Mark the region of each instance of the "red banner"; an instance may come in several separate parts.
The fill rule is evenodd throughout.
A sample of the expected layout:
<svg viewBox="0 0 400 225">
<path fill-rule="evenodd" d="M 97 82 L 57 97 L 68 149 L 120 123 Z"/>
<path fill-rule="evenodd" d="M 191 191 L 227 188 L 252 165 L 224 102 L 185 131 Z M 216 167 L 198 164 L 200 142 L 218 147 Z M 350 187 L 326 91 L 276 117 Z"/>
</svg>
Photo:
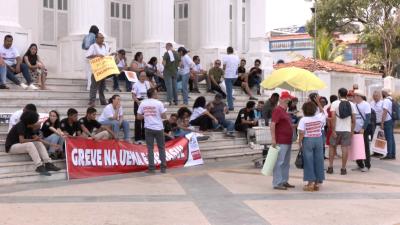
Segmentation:
<svg viewBox="0 0 400 225">
<path fill-rule="evenodd" d="M 143 145 L 130 144 L 126 142 L 113 140 L 106 140 L 98 141 L 81 138 L 66 138 L 66 155 L 68 179 L 76 179 L 93 177 L 111 175 L 142 171 L 148 169 L 147 147 Z M 197 135 L 189 134 L 186 136 L 170 141 L 166 143 L 166 150 L 167 168 L 171 168 L 191 166 L 203 164 L 196 136 Z M 155 165 L 159 167 L 160 163 L 158 150 L 155 145 L 154 152 Z"/>
</svg>

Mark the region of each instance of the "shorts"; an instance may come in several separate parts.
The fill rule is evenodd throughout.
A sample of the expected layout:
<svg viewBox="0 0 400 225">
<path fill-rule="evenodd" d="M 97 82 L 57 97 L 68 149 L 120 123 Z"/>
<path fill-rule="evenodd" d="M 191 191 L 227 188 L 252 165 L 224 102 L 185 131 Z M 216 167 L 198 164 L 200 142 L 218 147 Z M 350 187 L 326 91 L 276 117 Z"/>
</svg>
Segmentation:
<svg viewBox="0 0 400 225">
<path fill-rule="evenodd" d="M 331 146 L 335 146 L 340 145 L 346 147 L 351 145 L 351 132 L 346 132 L 338 131 L 337 133 L 336 131 L 337 136 L 335 139 L 332 134 L 330 137 L 330 138 L 329 142 Z"/>
</svg>

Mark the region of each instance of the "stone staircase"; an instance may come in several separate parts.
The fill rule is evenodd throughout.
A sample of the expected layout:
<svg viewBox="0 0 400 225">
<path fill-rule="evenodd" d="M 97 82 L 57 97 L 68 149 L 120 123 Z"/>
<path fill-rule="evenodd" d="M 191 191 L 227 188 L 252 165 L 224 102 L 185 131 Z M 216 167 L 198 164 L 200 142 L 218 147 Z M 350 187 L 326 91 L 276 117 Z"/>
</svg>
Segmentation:
<svg viewBox="0 0 400 225">
<path fill-rule="evenodd" d="M 86 91 L 86 81 L 82 79 L 71 79 L 49 78 L 47 82 L 47 86 L 50 90 L 41 91 L 23 90 L 15 86 L 10 84 L 11 90 L 0 90 L 0 113 L 12 113 L 22 108 L 25 104 L 32 103 L 36 104 L 39 113 L 46 113 L 53 109 L 57 110 L 62 118 L 66 117 L 67 109 L 72 107 L 77 109 L 79 113 L 79 117 L 84 116 L 87 108 L 88 98 L 88 91 Z M 53 174 L 49 177 L 40 176 L 34 170 L 34 166 L 28 154 L 9 154 L 5 153 L 4 144 L 8 129 L 8 124 L 0 124 L 0 185 L 6 185 L 24 183 L 53 181 L 66 179 L 65 162 L 64 160 L 55 161 L 56 165 L 64 169 Z M 210 132 L 204 134 L 210 136 L 209 140 L 200 142 L 200 148 L 205 162 L 244 158 L 252 159 L 261 155 L 261 150 L 253 150 L 248 147 L 246 139 L 243 134 L 236 132 L 234 138 L 227 137 L 221 132 Z M 134 133 L 134 125 L 133 102 L 131 97 L 131 93 L 123 92 L 106 92 L 107 98 L 114 94 L 120 94 L 122 101 L 122 105 L 124 109 L 124 117 L 129 121 L 131 129 L 131 137 Z M 240 89 L 236 88 L 235 103 L 235 111 L 228 114 L 227 118 L 234 121 L 238 112 L 247 102 L 248 98 Z M 205 93 L 205 85 L 200 84 L 200 88 L 201 94 L 190 94 L 190 98 L 189 105 L 191 106 L 198 96 L 205 96 L 208 102 L 214 98 L 214 94 Z M 180 106 L 166 106 L 168 114 L 176 112 Z M 100 114 L 104 106 L 101 106 L 97 100 L 96 108 Z M 112 86 L 112 81 L 107 81 L 107 86 L 110 91 Z M 165 99 L 165 92 L 159 94 L 161 100 Z M 126 87 L 121 83 L 120 87 Z M 265 97 L 259 100 L 265 100 Z"/>
</svg>

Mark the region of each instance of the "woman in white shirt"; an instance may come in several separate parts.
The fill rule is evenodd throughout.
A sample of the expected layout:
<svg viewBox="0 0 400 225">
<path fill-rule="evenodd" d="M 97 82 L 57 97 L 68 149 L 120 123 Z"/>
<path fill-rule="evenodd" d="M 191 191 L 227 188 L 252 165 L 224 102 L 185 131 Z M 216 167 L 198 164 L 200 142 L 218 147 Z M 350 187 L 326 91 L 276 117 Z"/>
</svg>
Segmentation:
<svg viewBox="0 0 400 225">
<path fill-rule="evenodd" d="M 189 55 L 187 54 L 188 52 L 184 47 L 180 47 L 179 49 L 178 47 L 178 53 L 180 54 L 181 58 L 181 65 L 178 71 L 179 76 L 181 76 L 182 86 L 183 105 L 188 105 L 188 95 L 189 91 L 188 87 L 190 75 L 191 71 L 195 64 L 194 63 Z"/>
<path fill-rule="evenodd" d="M 298 128 L 299 132 L 299 139 L 300 151 L 303 151 L 303 161 L 304 169 L 303 171 L 304 175 L 303 180 L 308 182 L 308 184 L 304 186 L 303 191 L 319 191 L 319 184 L 321 184 L 325 178 L 324 169 L 323 143 L 322 134 L 322 129 L 325 123 L 326 119 L 323 109 L 318 99 L 316 99 L 316 103 L 318 104 L 318 108 L 314 102 L 309 101 L 305 103 L 302 107 L 303 112 L 304 116 L 299 122 Z M 319 113 L 315 112 L 319 109 Z"/>
<path fill-rule="evenodd" d="M 136 120 L 137 115 L 137 111 L 142 100 L 146 99 L 147 97 L 147 92 L 151 87 L 152 89 L 152 84 L 148 81 L 146 79 L 146 74 L 143 70 L 139 75 L 139 81 L 135 83 L 132 87 L 132 98 L 134 102 L 135 127 L 135 142 L 140 143 L 144 140 L 145 136 L 144 121 L 142 120 Z"/>
<path fill-rule="evenodd" d="M 218 120 L 205 108 L 206 106 L 206 101 L 205 97 L 201 96 L 195 100 L 193 107 L 193 112 L 190 117 L 190 125 L 195 126 L 199 126 L 201 131 L 206 131 L 210 129 L 214 129 L 217 125 L 218 124 Z"/>
<path fill-rule="evenodd" d="M 118 138 L 118 134 L 121 128 L 123 129 L 124 135 L 124 141 L 131 143 L 130 142 L 130 130 L 128 121 L 124 120 L 123 117 L 123 110 L 121 104 L 121 100 L 119 95 L 113 95 L 109 100 L 109 104 L 103 109 L 102 113 L 98 119 L 101 124 L 107 126 L 111 126 L 111 127 L 116 138 L 117 140 Z"/>
</svg>

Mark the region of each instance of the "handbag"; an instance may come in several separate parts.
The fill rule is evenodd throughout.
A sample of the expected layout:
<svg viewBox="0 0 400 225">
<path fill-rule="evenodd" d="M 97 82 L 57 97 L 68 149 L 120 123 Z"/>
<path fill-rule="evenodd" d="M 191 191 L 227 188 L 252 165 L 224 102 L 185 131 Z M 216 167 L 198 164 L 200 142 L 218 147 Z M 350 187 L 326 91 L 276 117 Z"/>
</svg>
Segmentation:
<svg viewBox="0 0 400 225">
<path fill-rule="evenodd" d="M 305 168 L 304 167 L 303 156 L 303 150 L 302 147 L 299 151 L 299 152 L 296 158 L 295 163 L 296 168 L 301 169 Z"/>
</svg>

